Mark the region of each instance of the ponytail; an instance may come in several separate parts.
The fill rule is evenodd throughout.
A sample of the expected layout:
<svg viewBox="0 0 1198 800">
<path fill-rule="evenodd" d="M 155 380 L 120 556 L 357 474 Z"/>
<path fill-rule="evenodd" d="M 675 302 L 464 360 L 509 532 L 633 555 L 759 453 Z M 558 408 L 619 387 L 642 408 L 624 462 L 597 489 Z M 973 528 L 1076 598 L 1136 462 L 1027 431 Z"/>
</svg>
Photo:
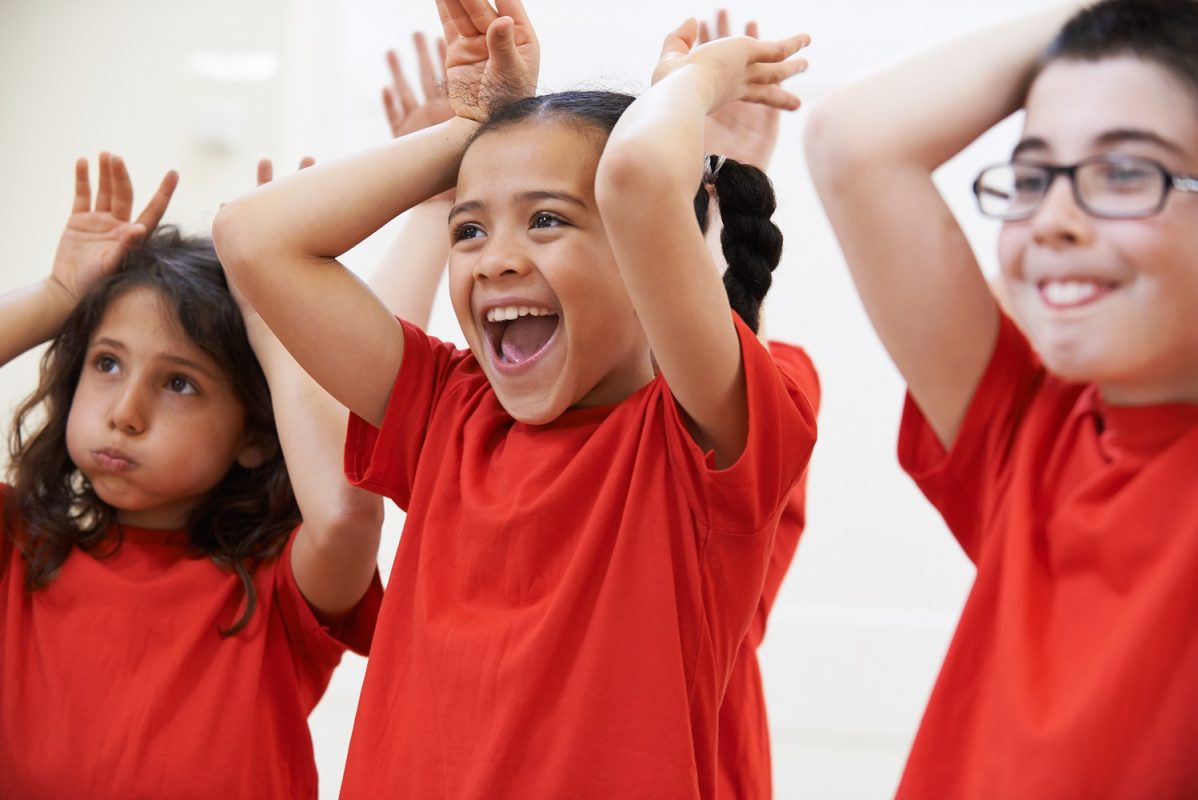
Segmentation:
<svg viewBox="0 0 1198 800">
<path fill-rule="evenodd" d="M 777 206 L 771 182 L 762 171 L 753 166 L 712 154 L 707 159 L 704 181 L 695 197 L 694 205 L 700 227 L 705 233 L 708 227 L 709 203 L 708 186 L 713 186 L 722 218 L 721 246 L 728 266 L 723 278 L 731 307 L 755 333 L 759 330 L 761 305 L 772 283 L 772 272 L 780 261 L 783 239 L 781 230 L 770 220 Z"/>
</svg>

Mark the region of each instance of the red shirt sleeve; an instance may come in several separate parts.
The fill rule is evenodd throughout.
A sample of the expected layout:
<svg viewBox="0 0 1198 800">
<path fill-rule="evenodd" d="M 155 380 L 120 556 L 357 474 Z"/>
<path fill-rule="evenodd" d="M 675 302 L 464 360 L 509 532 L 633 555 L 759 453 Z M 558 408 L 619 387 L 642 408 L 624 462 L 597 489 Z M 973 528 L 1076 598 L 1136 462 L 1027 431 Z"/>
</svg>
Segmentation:
<svg viewBox="0 0 1198 800">
<path fill-rule="evenodd" d="M 291 564 L 291 552 L 296 538 L 297 526 L 274 567 L 274 581 L 275 601 L 283 620 L 305 705 L 309 708 L 319 700 L 325 689 L 330 675 L 347 648 L 363 656 L 367 656 L 384 590 L 377 569 L 367 592 L 353 609 L 330 623 L 321 621 L 303 596 L 295 580 Z"/>
<path fill-rule="evenodd" d="M 688 431 L 676 402 L 668 404 L 666 427 L 672 468 L 681 478 L 691 508 L 703 526 L 719 533 L 752 534 L 766 529 L 772 534 L 780 508 L 806 467 L 816 436 L 815 412 L 812 403 L 796 385 L 782 376 L 773 360 L 752 331 L 735 315 L 733 319 L 740 337 L 749 413 L 748 436 L 744 450 L 734 464 L 719 470 L 714 464 L 714 453 L 701 451 Z"/>
<path fill-rule="evenodd" d="M 1027 408 L 1043 381 L 1044 371 L 1026 338 L 1006 315 L 1002 315 L 994 352 L 970 403 L 955 442 L 947 451 L 909 393 L 906 397 L 899 431 L 898 454 L 900 464 L 938 510 L 970 559 L 976 563 L 984 545 L 985 521 L 994 508 L 1002 478 L 1009 468 L 1011 448 Z"/>
<path fill-rule="evenodd" d="M 416 470 L 428 426 L 436 405 L 456 367 L 469 357 L 470 353 L 430 337 L 417 327 L 401 320 L 404 339 L 403 359 L 393 386 L 381 428 L 376 428 L 351 412 L 347 429 L 345 455 L 345 473 L 352 484 L 391 498 L 404 510 L 408 508 Z"/>
</svg>

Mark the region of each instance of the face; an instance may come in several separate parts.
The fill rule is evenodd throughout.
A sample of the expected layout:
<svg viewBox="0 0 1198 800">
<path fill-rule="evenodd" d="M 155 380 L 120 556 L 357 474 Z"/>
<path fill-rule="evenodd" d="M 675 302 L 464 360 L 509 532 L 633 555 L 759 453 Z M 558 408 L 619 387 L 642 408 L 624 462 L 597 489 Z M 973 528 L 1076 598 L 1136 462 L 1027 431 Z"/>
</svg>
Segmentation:
<svg viewBox="0 0 1198 800">
<path fill-rule="evenodd" d="M 1171 190 L 1161 213 L 1143 219 L 1098 219 L 1077 207 L 1068 178 L 1057 178 L 1032 219 L 1005 224 L 1000 235 L 999 252 L 1008 303 L 1050 371 L 1069 380 L 1098 383 L 1108 403 L 1133 404 L 1198 401 L 1198 332 L 1194 309 L 1198 296 L 1198 195 Z M 1198 174 L 1198 106 L 1191 91 L 1163 67 L 1128 57 L 1091 62 L 1057 61 L 1040 74 L 1028 97 L 1024 134 L 1012 160 L 1066 166 L 1093 155 L 1121 154 L 1155 159 L 1173 174 Z"/>
<path fill-rule="evenodd" d="M 516 419 L 533 425 L 549 422 L 571 407 L 619 402 L 653 378 L 648 345 L 614 260 L 594 199 L 594 177 L 603 139 L 569 124 L 529 121 L 483 135 L 468 150 L 461 165 L 455 206 L 449 218 L 452 247 L 449 258 L 450 293 L 457 317 L 468 342 L 505 409 Z"/>
<path fill-rule="evenodd" d="M 177 529 L 185 526 L 187 515 L 239 460 L 251 467 L 258 458 L 246 432 L 244 409 L 229 380 L 216 362 L 188 338 L 157 291 L 141 286 L 112 299 L 92 335 L 69 414 L 66 436 L 69 455 L 103 501 L 116 509 L 121 523 L 148 528 Z"/>
</svg>

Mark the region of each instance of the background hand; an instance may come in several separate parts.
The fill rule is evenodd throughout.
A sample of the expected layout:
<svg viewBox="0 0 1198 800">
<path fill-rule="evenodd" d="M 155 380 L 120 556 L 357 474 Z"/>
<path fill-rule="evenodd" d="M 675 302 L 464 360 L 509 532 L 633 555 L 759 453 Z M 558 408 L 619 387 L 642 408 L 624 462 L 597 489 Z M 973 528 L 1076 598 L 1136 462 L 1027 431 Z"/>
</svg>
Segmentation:
<svg viewBox="0 0 1198 800">
<path fill-rule="evenodd" d="M 766 171 L 777 143 L 781 113 L 777 107 L 737 100 L 708 115 L 704 131 L 705 149 L 708 153 L 723 155 Z M 716 17 L 714 38 L 707 23 L 700 22 L 698 40 L 700 45 L 713 40 L 731 36 L 727 10 L 719 9 Z M 758 38 L 757 22 L 751 21 L 745 25 L 745 35 L 754 39 Z"/>
<path fill-rule="evenodd" d="M 435 67 L 425 35 L 418 32 L 413 35 L 423 101 L 419 99 L 404 76 L 396 50 L 387 50 L 386 57 L 392 77 L 392 85 L 383 88 L 383 105 L 394 138 L 449 120 L 454 116 L 442 78 L 445 70 L 446 44 L 444 39 L 438 39 L 437 46 L 440 71 Z"/>
<path fill-rule="evenodd" d="M 132 184 L 124 161 L 118 156 L 104 152 L 99 155 L 98 187 L 93 208 L 87 158 L 76 161 L 74 204 L 54 257 L 51 279 L 66 291 L 73 304 L 100 279 L 115 270 L 127 252 L 141 242 L 158 224 L 165 212 L 178 181 L 178 174 L 172 170 L 165 175 L 158 189 L 136 221 L 130 222 L 133 197 Z"/>
<path fill-rule="evenodd" d="M 702 70 L 712 91 L 709 114 L 729 103 L 739 100 L 790 110 L 798 109 L 800 102 L 797 96 L 780 88 L 781 82 L 806 69 L 807 61 L 790 57 L 810 43 L 810 36 L 799 34 L 777 41 L 761 41 L 745 36 L 719 38 L 696 47 L 699 36 L 699 25 L 694 19 L 690 19 L 668 35 L 663 45 L 662 54 L 651 78 L 654 84 L 683 66 L 696 66 Z"/>
<path fill-rule="evenodd" d="M 535 94 L 539 66 L 540 50 L 534 31 L 520 0 L 498 0 L 494 10 L 487 0 L 436 0 L 447 45 L 445 64 L 448 100 L 456 116 L 480 122 L 485 121 L 492 109 L 503 102 Z"/>
</svg>

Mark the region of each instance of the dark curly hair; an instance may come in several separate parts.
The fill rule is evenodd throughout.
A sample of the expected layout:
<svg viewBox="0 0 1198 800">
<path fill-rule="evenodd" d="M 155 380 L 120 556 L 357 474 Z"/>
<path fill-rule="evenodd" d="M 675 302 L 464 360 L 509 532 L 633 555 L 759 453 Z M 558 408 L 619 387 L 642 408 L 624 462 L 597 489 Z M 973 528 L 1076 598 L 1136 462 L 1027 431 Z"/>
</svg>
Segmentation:
<svg viewBox="0 0 1198 800">
<path fill-rule="evenodd" d="M 148 286 L 159 294 L 189 338 L 223 368 L 245 410 L 247 433 L 272 455 L 252 470 L 236 463 L 187 519 L 191 544 L 220 566 L 239 575 L 246 597 L 243 615 L 221 634 L 234 635 L 245 627 L 258 604 L 251 573 L 259 562 L 278 556 L 300 516 L 277 439 L 268 384 L 248 341 L 243 319 L 230 292 L 210 238 L 182 236 L 176 227 L 159 227 L 144 243 L 127 254 L 121 266 L 82 298 L 41 360 L 39 388 L 17 409 L 9 440 L 11 488 L 4 506 L 4 533 L 19 548 L 27 563 L 27 587 L 31 592 L 49 583 L 75 546 L 101 556 L 114 554 L 122 542 L 116 510 L 102 501 L 68 455 L 65 436 L 68 416 L 92 335 L 113 300 L 134 289 Z"/>
<path fill-rule="evenodd" d="M 771 182 L 758 168 L 726 158 L 718 173 L 714 186 L 723 225 L 721 244 L 728 267 L 723 279 L 731 307 L 755 333 L 759 327 L 761 305 L 772 283 L 772 272 L 780 261 L 783 239 L 781 230 L 770 220 L 777 204 Z M 489 132 L 530 120 L 549 120 L 576 124 L 580 129 L 596 131 L 605 139 L 635 98 L 626 94 L 602 91 L 569 91 L 521 99 L 499 107 L 473 134 L 471 142 Z M 695 213 L 701 229 L 706 232 L 709 213 L 709 196 L 707 184 L 700 184 L 694 199 Z"/>
<path fill-rule="evenodd" d="M 1103 0 L 1078 12 L 1066 23 L 1040 58 L 1037 74 L 1056 60 L 1094 61 L 1121 56 L 1131 56 L 1160 65 L 1182 80 L 1198 100 L 1198 3 L 1193 0 Z"/>
</svg>

